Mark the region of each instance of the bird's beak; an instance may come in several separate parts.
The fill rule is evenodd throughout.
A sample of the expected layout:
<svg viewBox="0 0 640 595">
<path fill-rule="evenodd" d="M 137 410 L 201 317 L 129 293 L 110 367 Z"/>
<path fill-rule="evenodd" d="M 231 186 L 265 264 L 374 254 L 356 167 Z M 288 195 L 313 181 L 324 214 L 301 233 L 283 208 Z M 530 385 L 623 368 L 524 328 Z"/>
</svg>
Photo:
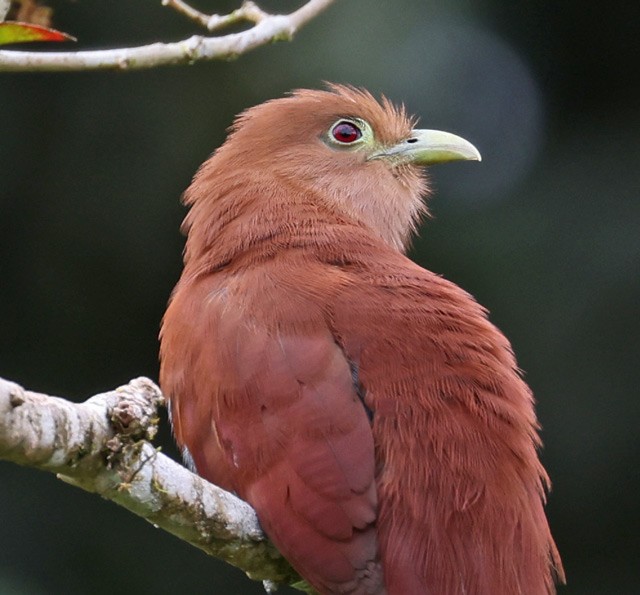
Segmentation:
<svg viewBox="0 0 640 595">
<path fill-rule="evenodd" d="M 409 138 L 396 145 L 379 150 L 370 155 L 368 160 L 379 159 L 387 159 L 395 164 L 410 163 L 417 165 L 428 165 L 459 160 L 472 160 L 481 161 L 481 155 L 475 146 L 465 139 L 453 134 L 436 130 L 414 129 Z"/>
</svg>

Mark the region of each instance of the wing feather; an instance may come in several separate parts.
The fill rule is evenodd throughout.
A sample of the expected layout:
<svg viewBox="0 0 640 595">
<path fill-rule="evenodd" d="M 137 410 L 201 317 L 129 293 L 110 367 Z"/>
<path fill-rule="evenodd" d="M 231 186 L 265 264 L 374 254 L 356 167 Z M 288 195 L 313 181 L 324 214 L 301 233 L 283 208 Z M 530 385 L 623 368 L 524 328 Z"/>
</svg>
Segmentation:
<svg viewBox="0 0 640 595">
<path fill-rule="evenodd" d="M 188 292 L 176 292 L 163 324 L 164 341 L 184 346 L 180 354 L 163 353 L 162 387 L 170 394 L 177 440 L 188 448 L 201 475 L 236 492 L 254 507 L 266 532 L 291 563 L 315 586 L 328 592 L 374 593 L 383 591 L 374 525 L 377 507 L 373 437 L 369 419 L 353 381 L 352 367 L 323 320 L 308 312 L 305 326 L 287 322 L 287 311 L 295 311 L 282 295 L 276 325 L 254 308 L 250 317 L 241 301 L 234 303 L 214 286 L 215 279 L 208 278 L 198 287 L 192 285 Z"/>
</svg>

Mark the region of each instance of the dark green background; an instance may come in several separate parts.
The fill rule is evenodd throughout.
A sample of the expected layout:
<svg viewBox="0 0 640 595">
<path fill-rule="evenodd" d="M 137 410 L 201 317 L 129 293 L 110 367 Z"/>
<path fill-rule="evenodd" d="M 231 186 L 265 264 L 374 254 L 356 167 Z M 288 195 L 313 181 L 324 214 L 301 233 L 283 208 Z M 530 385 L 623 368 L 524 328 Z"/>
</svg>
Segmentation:
<svg viewBox="0 0 640 595">
<path fill-rule="evenodd" d="M 79 400 L 143 374 L 157 379 L 157 330 L 166 302 L 180 271 L 183 239 L 177 230 L 185 212 L 177 200 L 199 164 L 220 144 L 235 112 L 296 87 L 318 87 L 325 80 L 357 84 L 385 94 L 422 116 L 421 125 L 460 133 L 480 147 L 484 162 L 444 165 L 431 172 L 437 193 L 431 204 L 435 219 L 424 224 L 412 257 L 474 293 L 510 338 L 537 397 L 545 444 L 542 456 L 555 484 L 547 511 L 569 575 L 567 594 L 634 594 L 640 592 L 639 434 L 640 322 L 639 80 L 632 33 L 640 17 L 635 3 L 567 1 L 339 1 L 290 43 L 265 47 L 232 63 L 213 63 L 132 73 L 2 74 L 0 82 L 0 374 L 31 388 Z M 185 593 L 260 593 L 260 585 L 122 510 L 38 472 L 0 462 L 0 593 L 38 594 Z M 83 49 L 179 39 L 197 30 L 156 1 L 54 1 L 56 26 L 77 36 Z M 225 12 L 237 4 L 201 0 L 202 10 Z M 264 7 L 286 11 L 294 4 L 284 1 Z"/>
</svg>

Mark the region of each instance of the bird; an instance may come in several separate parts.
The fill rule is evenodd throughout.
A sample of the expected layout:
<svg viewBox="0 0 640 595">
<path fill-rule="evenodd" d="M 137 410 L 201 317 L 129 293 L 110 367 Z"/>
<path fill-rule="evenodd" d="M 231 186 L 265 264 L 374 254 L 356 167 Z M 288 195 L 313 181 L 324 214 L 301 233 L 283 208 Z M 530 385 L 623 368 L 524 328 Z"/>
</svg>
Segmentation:
<svg viewBox="0 0 640 595">
<path fill-rule="evenodd" d="M 487 311 L 465 290 L 411 261 L 405 253 L 426 211 L 430 188 L 426 166 L 456 160 L 480 160 L 480 153 L 469 141 L 447 132 L 417 128 L 405 108 L 356 86 L 329 84 L 323 89 L 301 89 L 248 109 L 237 117 L 226 140 L 198 170 L 182 199 L 186 206 L 184 267 L 163 319 L 160 334 L 160 384 L 169 401 L 174 435 L 188 464 L 201 476 L 249 502 L 267 536 L 316 593 L 332 595 L 549 595 L 565 577 L 544 510 L 550 480 L 537 455 L 541 444 L 532 393 L 522 377 L 509 341 L 489 320 Z"/>
</svg>

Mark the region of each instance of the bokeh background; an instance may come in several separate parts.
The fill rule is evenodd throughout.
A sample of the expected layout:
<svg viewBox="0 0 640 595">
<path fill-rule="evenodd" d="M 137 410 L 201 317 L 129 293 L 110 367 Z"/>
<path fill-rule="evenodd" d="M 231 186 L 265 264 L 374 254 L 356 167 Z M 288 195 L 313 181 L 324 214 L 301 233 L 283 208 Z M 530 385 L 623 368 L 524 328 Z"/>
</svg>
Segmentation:
<svg viewBox="0 0 640 595">
<path fill-rule="evenodd" d="M 30 388 L 79 400 L 143 374 L 157 379 L 157 330 L 168 297 L 180 271 L 183 239 L 178 230 L 184 211 L 178 200 L 197 167 L 221 141 L 236 112 L 296 87 L 318 87 L 325 80 L 363 85 L 407 105 L 425 127 L 445 129 L 465 136 L 481 148 L 483 163 L 454 163 L 433 170 L 432 220 L 426 222 L 411 254 L 417 261 L 465 287 L 492 311 L 492 318 L 510 338 L 537 398 L 545 445 L 542 457 L 555 483 L 547 511 L 569 576 L 565 594 L 640 594 L 640 394 L 640 129 L 637 25 L 640 14 L 635 2 L 455 0 L 374 2 L 341 0 L 300 33 L 293 43 L 267 46 L 232 63 L 212 63 L 128 73 L 1 74 L 0 88 L 0 374 Z M 0 462 L 0 594 L 261 593 L 261 585 L 107 502 L 66 485 L 45 474 Z M 55 0 L 54 25 L 79 37 L 81 49 L 181 39 L 197 31 L 193 25 L 157 2 Z M 200 0 L 201 10 L 223 13 L 237 7 L 235 1 Z M 266 9 L 289 11 L 296 2 L 263 2 Z M 162 446 L 172 453 L 166 422 Z"/>
</svg>

